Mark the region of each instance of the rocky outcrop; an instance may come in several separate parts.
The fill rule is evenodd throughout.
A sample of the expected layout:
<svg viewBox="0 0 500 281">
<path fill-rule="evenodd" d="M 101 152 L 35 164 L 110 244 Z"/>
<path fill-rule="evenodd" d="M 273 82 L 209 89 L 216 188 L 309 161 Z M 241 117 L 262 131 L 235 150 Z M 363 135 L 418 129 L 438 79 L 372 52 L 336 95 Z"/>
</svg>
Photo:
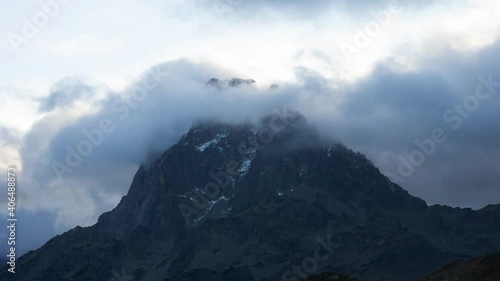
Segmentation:
<svg viewBox="0 0 500 281">
<path fill-rule="evenodd" d="M 214 87 L 220 90 L 226 88 L 230 87 L 234 88 L 236 87 L 253 85 L 257 82 L 255 80 L 251 79 L 231 78 L 233 79 L 227 80 L 220 80 L 216 78 L 211 78 L 206 84 L 206 86 Z"/>
</svg>

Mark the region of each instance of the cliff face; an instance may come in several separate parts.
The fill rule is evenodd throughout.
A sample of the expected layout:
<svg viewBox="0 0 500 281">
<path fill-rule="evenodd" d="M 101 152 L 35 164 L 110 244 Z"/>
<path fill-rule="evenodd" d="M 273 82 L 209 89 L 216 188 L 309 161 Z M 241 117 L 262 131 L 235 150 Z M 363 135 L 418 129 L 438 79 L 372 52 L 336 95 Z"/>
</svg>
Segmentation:
<svg viewBox="0 0 500 281">
<path fill-rule="evenodd" d="M 205 122 L 196 125 L 150 167 L 139 168 L 128 193 L 113 211 L 103 214 L 96 225 L 86 228 L 78 227 L 51 240 L 41 248 L 24 256 L 19 260 L 17 280 L 176 280 L 293 280 L 326 271 L 347 273 L 361 280 L 407 281 L 419 279 L 453 260 L 476 256 L 500 250 L 500 205 L 490 206 L 478 211 L 440 206 L 428 207 L 423 200 L 414 197 L 382 175 L 370 161 L 340 144 L 324 143 L 301 115 L 295 113 L 282 116 L 267 116 L 259 129 L 247 124 L 224 124 Z M 0 280 L 11 280 L 12 276 L 3 274 Z"/>
</svg>

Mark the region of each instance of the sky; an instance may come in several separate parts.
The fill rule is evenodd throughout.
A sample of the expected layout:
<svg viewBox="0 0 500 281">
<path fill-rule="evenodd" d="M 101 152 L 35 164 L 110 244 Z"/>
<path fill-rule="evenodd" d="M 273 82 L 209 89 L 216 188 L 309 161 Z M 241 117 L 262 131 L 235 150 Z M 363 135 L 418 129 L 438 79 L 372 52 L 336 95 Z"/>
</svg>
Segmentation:
<svg viewBox="0 0 500 281">
<path fill-rule="evenodd" d="M 255 120 L 261 115 L 286 106 L 300 111 L 325 138 L 333 138 L 366 155 L 385 175 L 428 203 L 478 209 L 490 204 L 500 203 L 500 55 L 500 6 L 496 0 L 402 0 L 398 1 L 330 0 L 303 1 L 227 0 L 130 0 L 90 1 L 62 0 L 18 1 L 0 0 L 3 8 L 0 15 L 0 172 L 12 164 L 18 167 L 18 204 L 20 251 L 25 252 L 40 246 L 51 237 L 75 227 L 93 225 L 101 213 L 111 210 L 127 192 L 134 174 L 141 163 L 155 158 L 178 140 L 196 120 L 208 118 L 228 122 Z M 221 92 L 204 86 L 211 77 L 226 79 L 234 77 L 253 78 L 258 86 Z M 68 155 L 80 148 L 89 155 L 68 161 Z M 5 172 L 1 172 L 0 185 L 6 186 Z M 1 206 L 6 206 L 6 195 L 0 195 Z M 269 86 L 275 83 L 281 87 L 271 92 Z M 0 216 L 5 219 L 7 208 L 1 208 Z"/>
</svg>

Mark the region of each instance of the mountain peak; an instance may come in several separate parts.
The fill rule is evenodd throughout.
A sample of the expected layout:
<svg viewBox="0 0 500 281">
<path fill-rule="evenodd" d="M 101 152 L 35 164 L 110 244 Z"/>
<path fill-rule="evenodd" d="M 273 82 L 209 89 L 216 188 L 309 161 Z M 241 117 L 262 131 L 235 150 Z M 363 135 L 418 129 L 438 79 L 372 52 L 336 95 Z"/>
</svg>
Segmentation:
<svg viewBox="0 0 500 281">
<path fill-rule="evenodd" d="M 206 84 L 206 86 L 209 86 L 214 87 L 220 90 L 225 88 L 232 87 L 232 88 L 239 87 L 243 85 L 247 86 L 252 85 L 253 85 L 257 82 L 255 80 L 251 79 L 231 78 L 233 79 L 227 80 L 220 80 L 216 78 L 211 78 Z"/>
<path fill-rule="evenodd" d="M 458 258 L 470 257 L 500 249 L 500 206 L 493 206 L 476 211 L 435 206 L 431 207 L 387 179 L 365 156 L 337 143 L 323 141 L 318 133 L 299 112 L 285 111 L 263 117 L 258 125 L 249 123 L 231 124 L 209 121 L 198 122 L 149 167 L 140 166 L 128 192 L 115 209 L 101 215 L 96 225 L 86 228 L 76 228 L 51 240 L 41 249 L 27 254 L 19 260 L 19 266 L 28 270 L 23 280 L 110 280 L 115 269 L 133 274 L 135 280 L 246 281 L 296 280 L 307 275 L 294 269 L 310 268 L 311 255 L 318 254 L 322 262 L 317 264 L 316 272 L 342 272 L 363 280 L 375 281 L 390 280 L 398 281 L 415 280 Z M 63 260 L 57 252 L 65 252 Z M 92 262 L 85 261 L 85 257 L 92 257 Z M 0 280 L 8 278 L 0 274 Z"/>
</svg>

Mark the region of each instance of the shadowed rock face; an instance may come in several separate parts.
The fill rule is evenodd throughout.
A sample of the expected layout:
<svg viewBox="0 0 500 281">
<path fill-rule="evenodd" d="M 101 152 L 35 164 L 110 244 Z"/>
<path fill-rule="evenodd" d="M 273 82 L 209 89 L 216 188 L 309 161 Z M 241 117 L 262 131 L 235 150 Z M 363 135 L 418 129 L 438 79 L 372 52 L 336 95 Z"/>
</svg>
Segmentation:
<svg viewBox="0 0 500 281">
<path fill-rule="evenodd" d="M 392 183 L 365 157 L 339 144 L 324 142 L 299 113 L 263 117 L 262 127 L 256 128 L 249 124 L 232 125 L 206 122 L 197 124 L 149 168 L 140 167 L 127 194 L 113 211 L 103 214 L 94 226 L 83 228 L 78 227 L 54 238 L 37 251 L 29 252 L 18 261 L 19 272 L 15 280 L 151 280 L 292 280 L 327 271 L 345 273 L 362 280 L 398 281 L 417 280 L 454 260 L 472 257 L 500 250 L 500 205 L 490 206 L 478 211 L 440 206 L 428 207 L 423 200 L 414 197 L 397 185 Z M 0 280 L 13 280 L 11 275 L 2 273 Z"/>
</svg>

